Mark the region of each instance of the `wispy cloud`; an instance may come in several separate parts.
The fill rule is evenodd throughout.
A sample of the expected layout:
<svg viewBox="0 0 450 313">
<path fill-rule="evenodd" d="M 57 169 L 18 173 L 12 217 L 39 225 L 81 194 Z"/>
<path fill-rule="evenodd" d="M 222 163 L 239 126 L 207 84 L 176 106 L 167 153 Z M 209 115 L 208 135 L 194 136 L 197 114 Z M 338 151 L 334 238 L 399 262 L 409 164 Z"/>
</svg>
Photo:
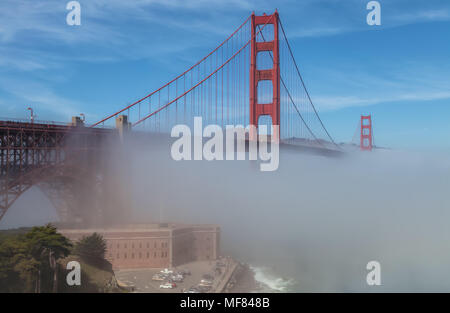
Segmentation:
<svg viewBox="0 0 450 313">
<path fill-rule="evenodd" d="M 317 3 L 310 2 L 306 2 L 297 19 L 303 21 L 298 24 L 297 30 L 289 32 L 289 38 L 315 37 L 332 36 L 350 32 L 357 32 L 373 30 L 366 23 L 366 15 L 368 12 L 366 8 L 367 1 L 355 0 L 351 0 L 345 2 L 341 1 L 338 6 L 334 5 L 327 7 L 323 1 L 324 7 L 317 6 Z M 412 3 L 405 4 L 400 1 L 392 1 L 388 2 L 382 2 L 381 10 L 382 22 L 380 29 L 389 29 L 411 24 L 429 22 L 446 21 L 450 21 L 450 9 L 449 4 L 437 3 L 435 9 L 422 9 Z M 288 13 L 285 19 L 292 20 Z"/>
<path fill-rule="evenodd" d="M 403 23 L 414 23 L 428 21 L 445 21 L 450 20 L 450 9 L 443 9 L 431 10 L 411 12 L 401 13 L 392 17 L 392 20 L 397 21 Z"/>
<path fill-rule="evenodd" d="M 2 78 L 0 81 L 0 88 L 5 94 L 9 95 L 10 101 L 2 100 L 5 103 L 16 104 L 9 107 L 10 111 L 23 114 L 17 114 L 17 116 L 23 116 L 27 106 L 32 106 L 38 115 L 38 119 L 47 119 L 66 120 L 69 116 L 78 115 L 81 104 L 73 100 L 68 99 L 58 94 L 46 85 L 33 81 Z"/>
<path fill-rule="evenodd" d="M 167 63 L 167 69 L 175 63 L 174 59 L 191 62 L 198 59 L 191 52 L 196 49 L 206 51 L 225 38 L 254 9 L 271 13 L 275 8 L 274 2 L 267 0 L 138 0 L 134 1 L 112 0 L 80 1 L 82 8 L 82 27 L 70 27 L 65 24 L 67 2 L 59 0 L 36 1 L 28 0 L 1 0 L 0 5 L 0 69 L 3 73 L 28 71 L 26 80 L 0 81 L 0 87 L 18 99 L 18 103 L 32 103 L 62 116 L 76 114 L 82 105 L 59 94 L 49 81 L 41 78 L 43 72 L 53 77 L 67 75 L 64 68 L 75 69 L 78 63 L 99 63 L 146 59 L 161 59 Z M 336 110 L 351 106 L 364 106 L 387 102 L 404 101 L 422 101 L 448 98 L 448 71 L 435 78 L 435 69 L 428 71 L 420 70 L 408 76 L 406 68 L 399 71 L 397 77 L 395 72 L 377 76 L 367 74 L 349 75 L 340 72 L 335 78 L 346 92 L 321 91 L 313 93 L 313 100 L 321 110 Z M 288 27 L 287 34 L 290 39 L 330 36 L 369 29 L 365 20 L 367 1 L 356 0 L 346 1 L 285 0 L 276 3 L 282 16 L 283 23 Z M 402 2 L 390 1 L 383 5 L 383 28 L 395 27 L 413 23 L 450 20 L 448 4 L 438 4 L 435 9 L 420 10 L 418 5 L 409 6 Z M 322 76 L 330 80 L 335 73 L 329 71 Z M 29 73 L 40 73 L 41 77 L 34 76 L 35 81 Z M 364 86 L 375 86 L 370 91 Z M 405 75 L 415 79 L 404 80 Z"/>
<path fill-rule="evenodd" d="M 31 71 L 45 69 L 59 64 L 63 66 L 68 61 L 104 62 L 151 58 L 157 56 L 180 53 L 207 44 L 215 44 L 230 33 L 230 28 L 238 25 L 244 17 L 236 14 L 220 14 L 226 11 L 239 10 L 248 11 L 251 6 L 250 2 L 233 0 L 229 1 L 214 0 L 180 1 L 152 0 L 124 1 L 112 0 L 80 1 L 82 6 L 82 24 L 79 28 L 66 25 L 65 19 L 68 12 L 65 7 L 66 2 L 51 0 L 40 2 L 28 0 L 5 0 L 0 3 L 0 68 L 8 68 Z M 174 34 L 181 29 L 186 33 L 194 33 L 194 36 L 177 37 L 166 34 Z M 201 7 L 202 13 L 197 12 Z"/>
<path fill-rule="evenodd" d="M 0 54 L 0 67 L 9 67 L 21 70 L 38 70 L 55 64 L 51 64 L 55 51 L 64 52 L 65 60 L 93 59 L 99 61 L 114 61 L 126 59 L 138 59 L 185 51 L 199 46 L 212 45 L 228 35 L 233 26 L 237 26 L 255 8 L 269 12 L 274 10 L 275 6 L 271 1 L 241 0 L 138 0 L 134 1 L 112 0 L 80 1 L 82 6 L 82 27 L 70 27 L 65 24 L 66 10 L 66 2 L 58 0 L 37 1 L 27 0 L 2 0 L 0 4 L 0 40 L 2 47 Z M 284 20 L 295 25 L 287 34 L 291 39 L 307 37 L 331 36 L 348 32 L 367 30 L 365 23 L 365 2 L 358 0 L 343 2 L 336 6 L 334 1 L 327 2 L 287 0 L 277 3 Z M 409 23 L 450 19 L 448 7 L 441 7 L 431 10 L 418 10 L 414 7 L 402 6 L 400 2 L 401 10 L 388 8 L 383 11 L 383 27 L 394 27 Z M 37 56 L 26 58 L 21 64 L 13 50 L 25 46 Z M 165 34 L 170 33 L 169 29 L 181 30 L 194 36 L 179 37 L 175 40 Z M 33 47 L 26 42 L 36 43 Z M 389 6 L 395 6 L 393 1 Z"/>
<path fill-rule="evenodd" d="M 336 27 L 316 27 L 318 28 L 302 29 L 301 29 L 295 32 L 290 32 L 289 34 L 289 38 L 291 39 L 307 37 L 316 37 L 329 36 L 338 34 L 343 33 L 348 31 L 348 28 Z"/>
<path fill-rule="evenodd" d="M 450 92 L 440 91 L 442 92 L 423 91 L 413 94 L 408 93 L 404 94 L 393 94 L 386 96 L 381 95 L 367 96 L 320 96 L 314 98 L 314 103 L 322 112 L 327 111 L 332 111 L 350 107 L 361 107 L 385 103 L 391 103 L 409 101 L 407 102 L 416 101 L 428 101 L 450 99 Z"/>
<path fill-rule="evenodd" d="M 340 87 L 345 93 L 341 92 L 340 93 L 327 91 L 317 94 L 312 98 L 320 111 L 332 111 L 350 107 L 360 107 L 386 103 L 420 101 L 424 102 L 437 100 L 450 99 L 450 79 L 448 74 L 450 70 L 449 66 L 431 66 L 425 67 L 421 64 L 405 63 L 396 67 L 391 70 L 378 73 L 337 72 L 336 70 L 324 69 L 320 71 L 324 77 L 328 77 L 326 84 L 336 80 L 340 82 Z"/>
</svg>

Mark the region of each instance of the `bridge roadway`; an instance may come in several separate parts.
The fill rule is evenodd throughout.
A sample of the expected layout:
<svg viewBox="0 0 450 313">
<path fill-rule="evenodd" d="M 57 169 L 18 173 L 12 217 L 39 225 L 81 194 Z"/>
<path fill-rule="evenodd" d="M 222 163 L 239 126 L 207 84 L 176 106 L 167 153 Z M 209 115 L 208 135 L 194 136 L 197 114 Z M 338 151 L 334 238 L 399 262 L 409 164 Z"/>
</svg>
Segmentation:
<svg viewBox="0 0 450 313">
<path fill-rule="evenodd" d="M 88 212 L 84 213 L 75 208 L 85 207 L 94 212 L 93 204 L 102 192 L 106 198 L 107 190 L 118 186 L 105 186 L 106 178 L 126 173 L 125 169 L 120 173 L 110 173 L 119 169 L 106 168 L 105 160 L 110 159 L 110 154 L 106 154 L 108 149 L 117 145 L 123 138 L 123 132 L 130 128 L 126 116 L 119 116 L 116 120 L 116 128 L 86 127 L 79 117 L 74 117 L 71 123 L 64 123 L 14 120 L 0 121 L 0 220 L 15 201 L 32 186 L 36 186 L 44 192 L 56 208 L 61 220 L 66 221 L 77 219 L 86 220 Z M 295 151 L 301 153 L 309 153 L 330 156 L 338 156 L 343 153 L 326 141 L 319 143 L 301 139 L 282 140 L 280 148 Z M 147 137 L 144 132 L 136 132 L 133 137 Z M 163 135 L 149 137 L 162 139 Z M 100 185 L 104 189 L 95 191 Z M 114 201 L 110 199 L 109 202 L 122 202 Z M 118 196 L 114 191 L 114 197 Z"/>
</svg>

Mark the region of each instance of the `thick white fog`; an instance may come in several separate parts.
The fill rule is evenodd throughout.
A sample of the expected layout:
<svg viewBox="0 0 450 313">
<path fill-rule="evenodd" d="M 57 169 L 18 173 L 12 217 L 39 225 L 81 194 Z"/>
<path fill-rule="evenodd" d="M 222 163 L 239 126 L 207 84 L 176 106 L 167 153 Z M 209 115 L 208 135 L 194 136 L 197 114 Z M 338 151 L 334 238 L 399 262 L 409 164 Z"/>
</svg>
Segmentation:
<svg viewBox="0 0 450 313">
<path fill-rule="evenodd" d="M 450 202 L 448 195 L 450 188 L 450 159 L 448 154 L 386 150 L 378 150 L 371 152 L 352 152 L 340 157 L 327 157 L 300 153 L 281 149 L 279 170 L 272 172 L 260 172 L 258 162 L 242 161 L 173 161 L 170 157 L 170 145 L 152 143 L 127 144 L 126 164 L 120 164 L 130 173 L 127 185 L 130 196 L 128 222 L 165 222 L 212 223 L 221 225 L 222 235 L 221 249 L 223 253 L 255 266 L 267 268 L 289 283 L 289 291 L 450 291 L 450 226 Z M 2 228 L 16 226 L 23 220 L 30 224 L 41 223 L 43 213 L 51 220 L 55 215 L 47 208 L 41 208 L 49 205 L 42 196 L 30 191 L 13 206 L 0 224 Z M 366 284 L 366 264 L 373 259 L 381 263 L 382 286 L 371 287 Z"/>
<path fill-rule="evenodd" d="M 450 271 L 446 269 L 450 259 L 450 201 L 447 196 L 450 185 L 450 160 L 446 154 L 440 154 L 387 150 L 377 150 L 370 153 L 353 152 L 337 159 L 282 150 L 279 170 L 275 172 L 260 172 L 258 164 L 248 161 L 174 161 L 166 159 L 167 151 L 163 149 L 137 153 L 133 168 L 135 187 L 134 205 L 136 216 L 160 219 L 166 221 L 219 223 L 223 228 L 223 252 L 231 254 L 251 264 L 271 267 L 278 274 L 295 281 L 294 290 L 341 291 L 393 291 L 450 290 Z M 382 269 L 382 287 L 368 287 L 366 283 L 366 264 L 372 260 L 380 261 Z"/>
</svg>

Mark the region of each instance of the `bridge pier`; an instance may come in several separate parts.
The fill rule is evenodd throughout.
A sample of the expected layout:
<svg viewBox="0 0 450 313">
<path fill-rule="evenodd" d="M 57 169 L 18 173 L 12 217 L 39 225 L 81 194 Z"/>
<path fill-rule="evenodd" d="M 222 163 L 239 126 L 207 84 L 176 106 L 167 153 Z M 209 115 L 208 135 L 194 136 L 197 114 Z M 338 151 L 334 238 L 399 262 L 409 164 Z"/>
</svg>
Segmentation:
<svg viewBox="0 0 450 313">
<path fill-rule="evenodd" d="M 84 121 L 80 118 L 82 117 L 76 116 L 72 116 L 72 123 L 71 121 L 70 126 L 77 127 L 84 127 Z"/>
<path fill-rule="evenodd" d="M 116 128 L 119 132 L 119 136 L 122 143 L 123 143 L 123 139 L 125 134 L 129 131 L 131 130 L 131 124 L 132 123 L 128 122 L 128 116 L 126 115 L 119 115 L 116 119 Z"/>
</svg>

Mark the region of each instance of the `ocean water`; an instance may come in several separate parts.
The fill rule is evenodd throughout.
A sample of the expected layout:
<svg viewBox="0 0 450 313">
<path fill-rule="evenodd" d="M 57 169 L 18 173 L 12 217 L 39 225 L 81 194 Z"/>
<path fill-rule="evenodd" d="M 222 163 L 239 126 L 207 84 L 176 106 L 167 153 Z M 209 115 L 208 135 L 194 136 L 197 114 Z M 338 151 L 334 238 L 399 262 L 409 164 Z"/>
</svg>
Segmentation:
<svg viewBox="0 0 450 313">
<path fill-rule="evenodd" d="M 295 291 L 296 282 L 293 278 L 287 279 L 279 276 L 275 273 L 268 267 L 263 266 L 259 267 L 251 266 L 250 264 L 250 268 L 254 273 L 254 277 L 256 281 L 260 284 L 262 289 L 254 290 L 260 292 L 290 292 Z"/>
</svg>

